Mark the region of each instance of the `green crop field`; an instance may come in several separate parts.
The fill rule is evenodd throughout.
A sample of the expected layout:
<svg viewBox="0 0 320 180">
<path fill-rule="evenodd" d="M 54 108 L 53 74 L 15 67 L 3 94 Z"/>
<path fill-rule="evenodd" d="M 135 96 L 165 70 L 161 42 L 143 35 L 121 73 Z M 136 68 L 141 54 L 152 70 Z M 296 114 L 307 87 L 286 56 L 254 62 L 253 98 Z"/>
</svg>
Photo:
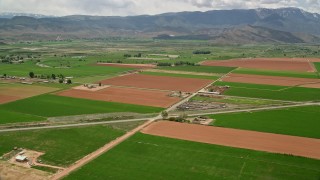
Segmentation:
<svg viewBox="0 0 320 180">
<path fill-rule="evenodd" d="M 317 180 L 320 176 L 320 161 L 306 158 L 248 150 L 194 142 L 147 135 L 139 133 L 135 135 L 108 152 L 102 155 L 65 178 L 66 179 L 129 179 L 189 179 L 312 179 Z"/>
<path fill-rule="evenodd" d="M 320 62 L 318 62 L 314 63 L 315 66 L 318 72 L 320 72 Z"/>
<path fill-rule="evenodd" d="M 61 74 L 67 77 L 67 76 L 78 77 L 83 77 L 95 75 L 117 74 L 125 71 L 132 70 L 132 68 L 131 68 L 109 67 L 105 66 L 85 65 L 72 67 L 70 68 L 45 68 L 37 66 L 32 62 L 25 62 L 27 63 L 19 64 L 1 64 L 0 68 L 0 72 L 12 76 L 28 77 L 29 76 L 29 72 L 33 72 L 37 75 L 46 75 L 57 74 Z"/>
<path fill-rule="evenodd" d="M 216 82 L 215 85 L 227 85 L 231 87 L 231 88 L 227 90 L 224 94 L 226 95 L 257 98 L 270 99 L 278 100 L 293 101 L 319 101 L 320 99 L 320 89 L 314 88 L 292 87 L 279 86 L 265 85 L 250 84 L 242 83 L 220 82 Z"/>
<path fill-rule="evenodd" d="M 21 147 L 37 151 L 44 152 L 45 154 L 39 158 L 44 162 L 51 165 L 64 166 L 70 165 L 84 156 L 92 152 L 101 147 L 105 144 L 111 141 L 124 134 L 126 130 L 115 125 L 114 127 L 110 126 L 93 126 L 74 128 L 55 129 L 39 130 L 15 132 L 0 133 L 0 156 L 11 151 L 15 147 Z M 142 122 L 131 122 L 131 124 L 135 126 Z"/>
<path fill-rule="evenodd" d="M 253 69 L 239 68 L 234 71 L 233 72 L 233 73 L 240 74 L 247 74 L 258 75 L 275 76 L 287 77 L 304 78 L 311 78 L 316 79 L 320 78 L 318 74 L 319 73 L 305 72 L 299 72 L 281 71 L 277 71 L 261 70 Z"/>
<path fill-rule="evenodd" d="M 320 121 L 316 118 L 320 116 L 320 106 L 307 106 L 303 107 L 298 107 L 283 109 L 273 110 L 254 112 L 247 112 L 227 114 L 223 114 L 211 115 L 215 120 L 213 124 L 215 126 L 232 128 L 250 130 L 273 133 L 307 137 L 314 138 L 320 138 Z"/>
<path fill-rule="evenodd" d="M 235 69 L 236 68 L 230 67 L 223 67 L 205 66 L 176 66 L 174 67 L 163 67 L 160 69 L 166 70 L 179 71 L 194 72 L 211 73 L 227 73 Z"/>
<path fill-rule="evenodd" d="M 91 114 L 100 113 L 123 112 L 148 113 L 152 113 L 161 112 L 162 108 L 134 105 L 118 103 L 111 102 L 97 101 L 81 99 L 51 95 L 43 95 L 30 98 L 9 103 L 2 105 L 0 105 L 0 109 L 8 110 L 14 112 L 24 113 L 34 115 L 46 117 L 65 116 L 72 115 Z"/>
<path fill-rule="evenodd" d="M 28 122 L 41 121 L 46 119 L 43 117 L 36 116 L 22 113 L 14 112 L 2 109 L 0 109 L 0 115 L 1 113 L 0 120 L 0 124 L 14 123 L 21 122 Z"/>
<path fill-rule="evenodd" d="M 178 77 L 191 78 L 204 79 L 208 79 L 215 80 L 219 78 L 220 77 L 214 76 L 199 75 L 187 74 L 180 74 L 170 73 L 154 72 L 149 72 L 145 71 L 140 73 L 143 74 L 150 75 L 161 76 Z"/>
</svg>

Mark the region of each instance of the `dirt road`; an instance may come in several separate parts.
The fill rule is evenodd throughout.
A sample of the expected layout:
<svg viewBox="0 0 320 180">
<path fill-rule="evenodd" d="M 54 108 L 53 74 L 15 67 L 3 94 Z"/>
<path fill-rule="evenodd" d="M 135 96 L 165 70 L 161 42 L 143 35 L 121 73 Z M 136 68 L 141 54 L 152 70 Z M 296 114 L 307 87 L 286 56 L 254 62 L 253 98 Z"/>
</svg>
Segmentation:
<svg viewBox="0 0 320 180">
<path fill-rule="evenodd" d="M 55 180 L 61 179 L 77 169 L 81 167 L 89 162 L 93 160 L 107 151 L 111 149 L 125 140 L 133 135 L 138 132 L 145 127 L 149 125 L 153 122 L 153 119 L 152 119 L 148 121 L 134 129 L 130 131 L 124 135 L 109 143 L 90 154 L 81 159 L 74 164 L 62 171 L 56 174 L 50 179 Z"/>
</svg>

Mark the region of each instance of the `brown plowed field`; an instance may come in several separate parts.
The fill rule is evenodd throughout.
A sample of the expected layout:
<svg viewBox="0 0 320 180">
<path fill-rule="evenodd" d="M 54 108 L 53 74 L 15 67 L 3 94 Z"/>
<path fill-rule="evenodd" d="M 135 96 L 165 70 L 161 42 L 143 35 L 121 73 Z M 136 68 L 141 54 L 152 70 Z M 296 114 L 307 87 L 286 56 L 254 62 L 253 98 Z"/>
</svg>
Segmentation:
<svg viewBox="0 0 320 180">
<path fill-rule="evenodd" d="M 131 74 L 129 75 L 121 76 L 101 81 L 102 83 L 106 85 L 123 86 L 136 87 L 140 88 L 153 89 L 168 90 L 173 91 L 194 92 L 195 92 L 201 89 L 213 81 L 209 80 L 201 79 L 187 78 L 175 77 L 157 76 L 149 75 L 135 74 Z"/>
<path fill-rule="evenodd" d="M 20 97 L 5 95 L 1 95 L 0 93 L 0 104 L 2 104 L 18 100 L 19 98 L 20 100 Z"/>
<path fill-rule="evenodd" d="M 256 84 L 276 85 L 285 86 L 295 86 L 308 84 L 313 83 L 320 83 L 320 79 L 297 78 L 287 77 L 268 76 L 258 75 L 257 75 L 235 74 L 230 74 L 222 79 L 224 80 L 222 81 L 229 82 L 247 83 Z"/>
<path fill-rule="evenodd" d="M 147 127 L 142 130 L 143 133 L 160 136 L 179 139 L 219 145 L 229 146 L 233 147 L 250 149 L 275 153 L 288 154 L 299 156 L 308 157 L 318 159 L 320 159 L 320 139 L 305 138 L 301 137 L 292 136 L 258 132 L 232 129 L 199 125 L 182 123 L 171 122 L 167 121 L 159 121 L 161 122 L 156 122 Z"/>
<path fill-rule="evenodd" d="M 58 90 L 58 88 L 45 87 L 41 86 L 28 85 L 12 84 L 2 84 L 4 85 L 0 85 L 0 104 L 2 104 L 18 100 L 34 96 L 50 92 Z"/>
<path fill-rule="evenodd" d="M 206 61 L 202 63 L 202 65 L 211 66 L 216 66 L 237 67 L 245 68 L 258 69 L 270 70 L 283 71 L 288 71 L 307 72 L 315 72 L 315 69 L 312 63 L 313 61 L 315 62 L 320 61 L 320 59 L 310 59 L 309 63 L 309 59 L 295 58 L 292 59 L 288 58 L 256 58 L 254 59 L 237 59 L 218 61 Z"/>
<path fill-rule="evenodd" d="M 301 86 L 301 87 L 314 88 L 320 88 L 320 82 L 318 83 L 306 84 Z"/>
<path fill-rule="evenodd" d="M 113 102 L 142 105 L 148 106 L 161 107 L 166 108 L 181 100 L 177 97 L 171 97 L 167 96 L 172 92 L 157 91 L 153 90 L 146 90 L 131 88 L 109 87 L 107 88 L 93 92 L 89 91 L 72 89 L 56 93 L 61 96 L 65 96 L 77 98 L 82 98 L 86 99 Z"/>
<path fill-rule="evenodd" d="M 156 66 L 157 65 L 149 64 L 128 64 L 112 63 L 97 63 L 98 66 L 105 66 L 118 67 L 133 68 L 142 69 L 146 69 L 155 68 Z"/>
</svg>

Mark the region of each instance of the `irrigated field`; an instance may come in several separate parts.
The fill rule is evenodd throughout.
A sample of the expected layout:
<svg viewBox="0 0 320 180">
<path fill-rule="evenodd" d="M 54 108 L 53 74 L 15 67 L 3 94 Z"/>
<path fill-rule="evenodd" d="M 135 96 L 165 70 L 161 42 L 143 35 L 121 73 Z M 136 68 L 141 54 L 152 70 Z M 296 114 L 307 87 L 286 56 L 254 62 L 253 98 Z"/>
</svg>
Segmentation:
<svg viewBox="0 0 320 180">
<path fill-rule="evenodd" d="M 206 61 L 202 63 L 202 65 L 211 66 L 215 66 L 236 67 L 248 68 L 257 69 L 271 70 L 282 71 L 287 71 L 306 72 L 315 72 L 315 70 L 312 64 L 312 62 L 309 62 L 308 59 L 299 59 L 291 58 L 293 59 L 277 58 L 272 58 L 274 59 L 266 58 L 257 58 L 253 59 L 249 58 L 251 59 L 236 59 L 221 61 Z"/>
<path fill-rule="evenodd" d="M 181 123 L 177 122 L 167 121 L 160 121 L 152 124 L 142 130 L 142 132 L 147 134 L 192 141 L 233 147 L 249 149 L 267 152 L 277 153 L 298 156 L 320 159 L 320 151 L 317 150 L 320 148 L 320 139 L 307 138 L 292 136 L 267 133 L 251 131 L 226 128 L 205 126 L 196 124 Z"/>
<path fill-rule="evenodd" d="M 100 113 L 123 112 L 150 113 L 154 113 L 159 112 L 164 109 L 160 108 L 152 107 L 135 105 L 125 104 L 110 102 L 97 101 L 82 99 L 78 99 L 69 97 L 65 97 L 53 95 L 42 95 L 40 96 L 34 97 L 10 103 L 6 104 L 0 106 L 1 109 L 8 110 L 14 112 L 24 113 L 34 115 L 46 117 L 65 116 L 72 115 L 91 114 Z"/>
<path fill-rule="evenodd" d="M 115 102 L 140 105 L 158 107 L 165 108 L 170 106 L 180 101 L 180 97 L 170 97 L 171 92 L 165 91 L 149 90 L 132 88 L 114 87 L 106 87 L 106 88 L 96 91 L 77 90 L 75 89 L 68 90 L 57 93 L 58 95 L 62 96 L 88 99 L 93 100 L 97 100 L 111 102 Z"/>
<path fill-rule="evenodd" d="M 83 77 L 96 75 L 100 75 L 117 74 L 125 71 L 132 70 L 132 68 L 109 67 L 104 66 L 82 65 L 78 65 L 74 67 L 66 68 L 45 68 L 37 66 L 32 62 L 27 62 L 23 64 L 1 64 L 0 69 L 0 71 L 6 73 L 11 76 L 14 76 L 27 77 L 30 71 L 40 75 L 63 74 L 66 78 L 67 76 L 78 77 Z"/>
<path fill-rule="evenodd" d="M 279 71 L 265 70 L 251 69 L 243 68 L 239 68 L 232 72 L 235 74 L 248 74 L 257 75 L 274 76 L 286 77 L 303 78 L 310 78 L 319 79 L 320 77 L 317 72 L 302 72 L 284 71 Z"/>
<path fill-rule="evenodd" d="M 211 66 L 213 67 L 207 66 L 177 66 L 173 67 L 166 67 L 160 68 L 164 70 L 176 71 L 180 71 L 195 72 L 212 73 L 222 74 L 227 73 L 235 69 L 234 67 L 217 67 Z"/>
<path fill-rule="evenodd" d="M 209 84 L 212 80 L 203 79 L 185 78 L 177 77 L 155 76 L 151 75 L 135 74 L 129 74 L 131 75 L 127 75 L 116 77 L 111 79 L 107 79 L 101 82 L 106 85 L 121 86 L 135 87 L 139 88 L 154 89 L 167 90 L 174 91 L 191 92 L 195 92 L 199 90 Z"/>
<path fill-rule="evenodd" d="M 28 114 L 21 113 L 7 110 L 1 109 L 0 108 L 0 113 L 1 115 L 0 120 L 0 124 L 14 123 L 23 122 L 32 122 L 45 120 L 45 118 L 44 117 L 36 116 Z"/>
<path fill-rule="evenodd" d="M 7 153 L 15 147 L 21 147 L 46 153 L 42 156 L 40 158 L 43 162 L 51 165 L 62 166 L 64 167 L 73 163 L 88 154 L 103 146 L 105 144 L 111 141 L 124 134 L 126 129 L 121 128 L 122 124 L 115 124 L 114 128 L 110 126 L 92 126 L 75 128 L 55 129 L 15 132 L 4 133 L 0 133 L 0 139 L 1 137 L 0 146 L 0 153 L 1 157 L 4 153 Z M 140 123 L 135 122 L 130 125 L 128 123 L 128 127 L 135 126 Z"/>
<path fill-rule="evenodd" d="M 137 134 L 132 137 L 108 152 L 104 154 L 64 179 L 105 179 L 109 178 L 114 179 L 313 179 L 315 180 L 319 178 L 319 171 L 320 161 L 311 159 L 262 152 L 221 146 L 173 139 L 142 134 Z"/>
<path fill-rule="evenodd" d="M 133 68 L 142 69 L 155 68 L 156 66 L 157 65 L 147 64 L 130 64 L 114 63 L 99 63 L 96 65 L 100 66 L 115 67 Z"/>
<path fill-rule="evenodd" d="M 215 120 L 213 124 L 215 126 L 231 128 L 250 130 L 256 131 L 273 133 L 314 138 L 320 138 L 320 121 L 316 118 L 320 116 L 320 106 L 307 106 L 303 107 L 297 107 L 284 109 L 263 111 L 255 112 L 250 112 L 226 114 L 219 114 L 210 116 Z"/>
<path fill-rule="evenodd" d="M 58 88 L 54 88 L 41 86 L 30 85 L 12 84 L 0 84 L 0 104 L 2 104 L 30 97 L 46 93 L 54 91 L 59 90 Z"/>
<path fill-rule="evenodd" d="M 224 94 L 226 95 L 257 98 L 270 99 L 278 100 L 295 101 L 316 101 L 320 100 L 320 89 L 314 88 L 291 87 L 277 86 L 268 85 L 248 84 L 243 83 L 223 82 L 216 82 L 215 85 L 227 85 L 231 87 L 231 88 L 227 90 Z"/>
<path fill-rule="evenodd" d="M 139 73 L 142 74 L 149 75 L 160 76 L 177 77 L 190 78 L 203 79 L 207 79 L 214 80 L 218 79 L 218 76 L 213 76 L 201 75 L 185 74 L 168 73 L 158 72 L 151 72 L 146 71 Z"/>
<path fill-rule="evenodd" d="M 236 74 L 230 74 L 222 79 L 224 80 L 222 81 L 229 82 L 243 83 L 260 84 L 272 85 L 285 86 L 300 86 L 302 87 L 315 84 L 319 84 L 320 83 L 320 79 L 312 79 L 302 78 L 282 77 L 256 75 Z"/>
<path fill-rule="evenodd" d="M 320 73 L 320 62 L 316 62 L 314 63 L 316 70 L 317 68 L 318 73 Z"/>
</svg>

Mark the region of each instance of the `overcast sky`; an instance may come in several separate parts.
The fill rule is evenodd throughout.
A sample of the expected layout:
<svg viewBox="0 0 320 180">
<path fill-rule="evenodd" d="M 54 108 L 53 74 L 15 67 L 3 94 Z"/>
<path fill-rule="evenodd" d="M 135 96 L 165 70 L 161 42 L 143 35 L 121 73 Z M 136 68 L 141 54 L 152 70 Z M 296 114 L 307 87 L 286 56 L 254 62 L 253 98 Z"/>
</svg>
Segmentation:
<svg viewBox="0 0 320 180">
<path fill-rule="evenodd" d="M 30 13 L 61 16 L 66 15 L 80 14 L 87 15 L 123 16 L 131 15 L 152 14 L 156 14 L 168 12 L 193 11 L 204 11 L 216 9 L 239 9 L 262 8 L 297 7 L 308 11 L 320 13 L 320 0 L 0 0 L 0 12 L 7 12 Z"/>
</svg>

